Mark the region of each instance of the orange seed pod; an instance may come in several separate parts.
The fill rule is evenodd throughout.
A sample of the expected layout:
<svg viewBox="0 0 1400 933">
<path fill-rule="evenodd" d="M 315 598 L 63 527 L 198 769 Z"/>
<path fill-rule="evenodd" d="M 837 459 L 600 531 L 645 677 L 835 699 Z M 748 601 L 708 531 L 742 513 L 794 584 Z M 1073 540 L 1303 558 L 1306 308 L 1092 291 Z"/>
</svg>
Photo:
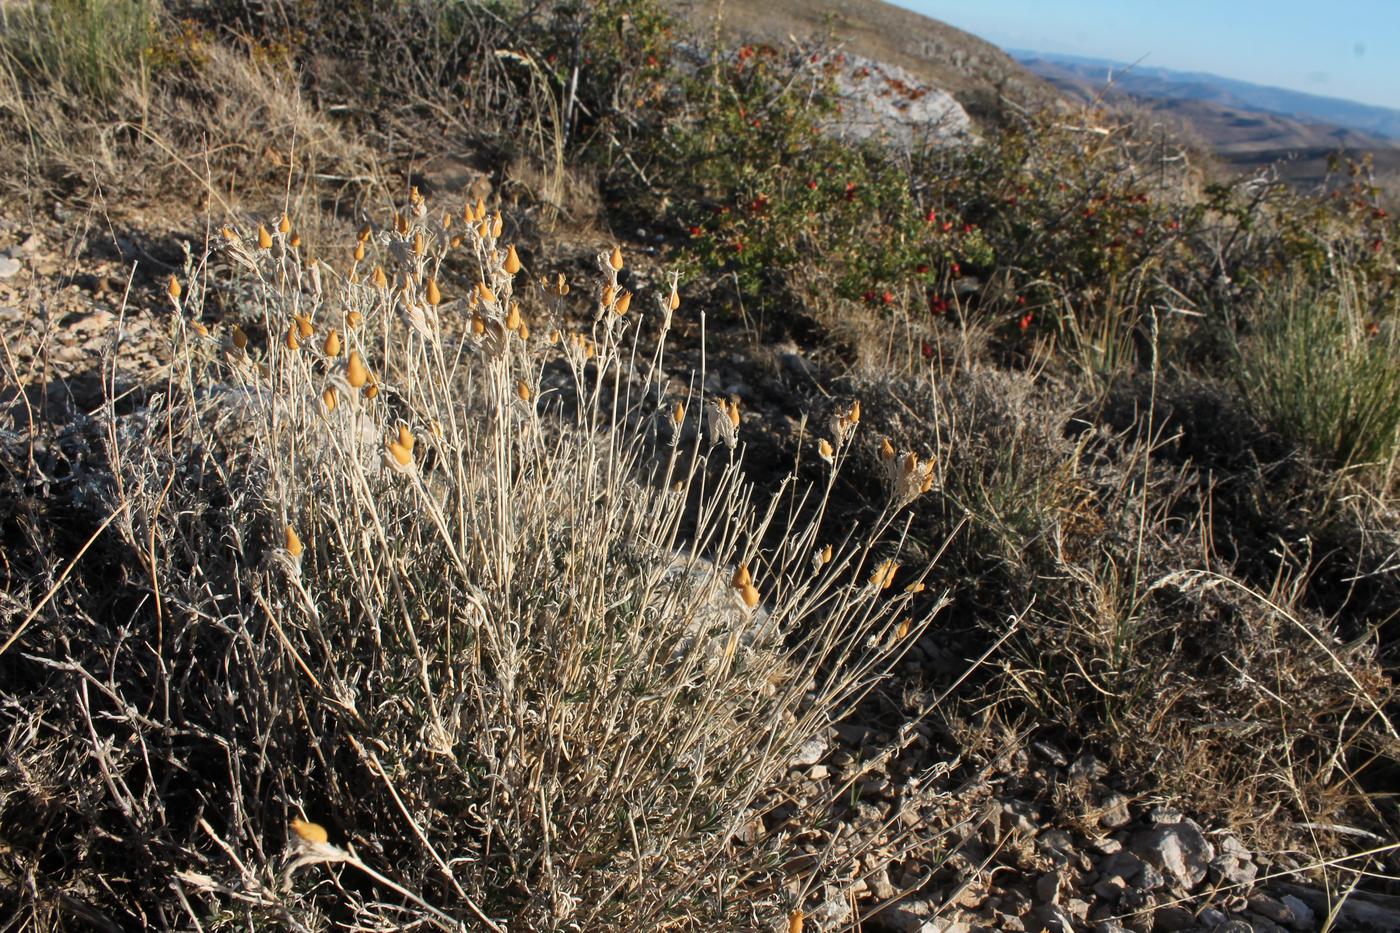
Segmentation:
<svg viewBox="0 0 1400 933">
<path fill-rule="evenodd" d="M 514 275 L 519 272 L 522 267 L 515 245 L 511 245 L 508 249 L 506 257 L 503 266 L 504 270 L 509 274 Z"/>
<path fill-rule="evenodd" d="M 322 347 L 325 354 L 329 357 L 336 357 L 340 354 L 341 348 L 341 340 L 337 330 L 333 329 L 328 332 Z"/>
<path fill-rule="evenodd" d="M 361 388 L 369 381 L 369 374 L 358 351 L 351 351 L 347 362 L 346 377 L 348 384 L 353 388 Z"/>
<path fill-rule="evenodd" d="M 750 583 L 743 586 L 741 590 L 741 596 L 744 603 L 750 610 L 754 609 L 760 601 L 760 595 L 755 586 Z"/>
<path fill-rule="evenodd" d="M 303 339 L 309 339 L 313 333 L 313 328 L 309 316 L 299 314 L 294 316 L 299 337 Z"/>
<path fill-rule="evenodd" d="M 285 235 L 291 232 L 292 226 L 289 216 L 285 211 L 281 216 L 277 225 L 277 228 L 280 233 Z"/>
<path fill-rule="evenodd" d="M 334 388 L 328 387 L 322 392 L 322 400 L 328 412 L 333 411 L 338 403 L 338 395 Z"/>
<path fill-rule="evenodd" d="M 614 246 L 609 258 L 609 264 L 612 269 L 619 272 L 624 266 L 623 256 L 620 247 Z"/>
<path fill-rule="evenodd" d="M 328 840 L 328 834 L 325 828 L 319 824 L 294 818 L 291 822 L 291 827 L 294 832 L 302 841 L 313 844 L 325 844 Z"/>
<path fill-rule="evenodd" d="M 265 250 L 270 249 L 273 243 L 271 234 L 263 224 L 259 224 L 258 229 L 258 248 Z"/>
<path fill-rule="evenodd" d="M 616 314 L 621 315 L 625 315 L 630 307 L 632 295 L 631 291 L 623 291 L 618 298 L 614 308 Z"/>
<path fill-rule="evenodd" d="M 442 295 L 435 278 L 430 278 L 427 284 L 426 291 L 426 300 L 430 305 L 436 306 L 442 303 Z"/>
<path fill-rule="evenodd" d="M 304 550 L 302 542 L 295 530 L 291 525 L 287 525 L 285 529 L 285 548 L 290 555 L 294 558 L 300 557 Z"/>
</svg>

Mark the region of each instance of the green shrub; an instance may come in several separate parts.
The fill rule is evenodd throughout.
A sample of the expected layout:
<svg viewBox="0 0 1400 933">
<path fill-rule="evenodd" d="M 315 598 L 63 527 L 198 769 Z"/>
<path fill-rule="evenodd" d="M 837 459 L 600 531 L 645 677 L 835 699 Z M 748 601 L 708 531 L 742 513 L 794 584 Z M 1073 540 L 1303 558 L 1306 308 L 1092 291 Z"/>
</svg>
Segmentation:
<svg viewBox="0 0 1400 933">
<path fill-rule="evenodd" d="M 149 81 L 149 52 L 155 33 L 155 10 L 147 0 L 52 0 L 15 9 L 5 7 L 3 26 L 3 50 L 8 62 L 31 81 L 46 82 L 104 103 L 113 102 L 122 91 L 135 87 L 143 92 Z"/>
<path fill-rule="evenodd" d="M 1243 394 L 1273 429 L 1341 469 L 1364 466 L 1390 469 L 1400 446 L 1400 336 L 1394 319 L 1377 320 L 1367 285 L 1353 275 L 1328 286 L 1283 282 L 1266 293 L 1248 322 L 1246 333 L 1239 339 L 1235 374 Z"/>
</svg>

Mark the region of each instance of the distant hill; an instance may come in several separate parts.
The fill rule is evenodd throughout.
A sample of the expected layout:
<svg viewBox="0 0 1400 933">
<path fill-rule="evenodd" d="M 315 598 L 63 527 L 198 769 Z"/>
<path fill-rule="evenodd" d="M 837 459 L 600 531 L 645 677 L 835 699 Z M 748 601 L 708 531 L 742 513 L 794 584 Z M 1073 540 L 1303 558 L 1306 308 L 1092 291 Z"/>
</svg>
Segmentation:
<svg viewBox="0 0 1400 933">
<path fill-rule="evenodd" d="M 1400 141 L 1400 110 L 1250 83 L 1201 72 L 1187 72 L 1078 56 L 1020 50 L 1007 50 L 1013 58 L 1058 86 L 1088 84 L 1098 90 L 1112 77 L 1115 88 L 1122 93 L 1143 98 L 1206 102 L 1230 109 L 1260 111 L 1310 122 L 1327 124 L 1389 140 Z"/>
<path fill-rule="evenodd" d="M 1339 153 L 1355 158 L 1370 153 L 1378 178 L 1391 185 L 1400 174 L 1400 111 L 1263 86 L 1202 73 L 1189 73 L 1076 57 L 1015 50 L 1009 53 L 1075 103 L 1101 101 L 1108 106 L 1130 105 L 1148 111 L 1154 118 L 1179 129 L 1218 156 L 1225 166 L 1236 171 L 1252 171 L 1270 165 L 1277 166 L 1283 179 L 1307 187 L 1324 181 L 1330 156 Z"/>
</svg>

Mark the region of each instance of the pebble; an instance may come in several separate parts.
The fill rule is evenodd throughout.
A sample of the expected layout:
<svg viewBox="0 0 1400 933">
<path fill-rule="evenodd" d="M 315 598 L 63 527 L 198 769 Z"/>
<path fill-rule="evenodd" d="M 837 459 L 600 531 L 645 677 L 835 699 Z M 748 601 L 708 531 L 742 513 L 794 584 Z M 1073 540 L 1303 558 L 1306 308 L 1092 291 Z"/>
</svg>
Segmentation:
<svg viewBox="0 0 1400 933">
<path fill-rule="evenodd" d="M 1134 835 L 1130 845 L 1131 850 L 1151 866 L 1164 874 L 1173 884 L 1188 892 L 1205 879 L 1210 862 L 1215 856 L 1215 849 L 1205 838 L 1198 825 L 1189 820 L 1166 823 L 1154 818 L 1158 825 L 1154 828 Z"/>
<path fill-rule="evenodd" d="M 12 257 L 6 256 L 0 256 L 0 278 L 10 278 L 17 274 L 22 267 L 22 264 Z"/>
<path fill-rule="evenodd" d="M 1313 910 L 1299 898 L 1290 894 L 1284 894 L 1279 901 L 1292 912 L 1295 918 L 1294 927 L 1300 930 L 1312 930 L 1315 926 L 1315 915 Z"/>
</svg>

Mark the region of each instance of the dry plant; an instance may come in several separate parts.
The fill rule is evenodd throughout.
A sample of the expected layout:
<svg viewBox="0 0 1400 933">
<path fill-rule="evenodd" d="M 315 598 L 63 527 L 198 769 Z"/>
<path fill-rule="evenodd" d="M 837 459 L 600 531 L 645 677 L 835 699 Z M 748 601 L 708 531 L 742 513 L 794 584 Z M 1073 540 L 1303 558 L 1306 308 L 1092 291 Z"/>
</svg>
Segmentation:
<svg viewBox="0 0 1400 933">
<path fill-rule="evenodd" d="M 817 816 L 787 808 L 781 828 L 763 829 L 766 811 L 787 801 L 792 757 L 878 683 L 926 628 L 937 603 L 913 603 L 925 570 L 900 558 L 895 506 L 870 525 L 829 538 L 822 523 L 839 466 L 858 428 L 859 406 L 840 420 L 826 485 L 804 490 L 793 477 L 765 504 L 744 476 L 741 409 L 730 399 L 677 398 L 659 366 L 679 292 L 634 297 L 620 286 L 621 251 L 602 252 L 595 284 L 531 278 L 481 202 L 446 214 L 416 195 L 383 231 L 363 230 L 351 256 L 332 264 L 304 259 L 292 217 L 225 232 L 223 244 L 167 285 L 176 318 L 177 363 L 160 398 L 135 415 L 104 414 L 108 473 L 93 472 L 80 493 L 109 516 L 118 592 L 50 602 L 61 586 L 8 588 L 3 713 L 8 763 L 0 789 L 2 823 L 29 815 L 2 858 L 37 923 L 67 902 L 119 904 L 212 929 L 272 920 L 295 928 L 435 926 L 446 929 L 752 929 L 782 921 L 828 878 L 849 878 L 861 836 L 846 837 L 823 858 L 789 861 L 794 836 L 815 831 Z M 213 288 L 243 306 L 236 325 L 203 318 Z M 594 323 L 574 329 L 568 309 L 585 300 Z M 725 414 L 693 431 L 707 407 Z"/>
</svg>

